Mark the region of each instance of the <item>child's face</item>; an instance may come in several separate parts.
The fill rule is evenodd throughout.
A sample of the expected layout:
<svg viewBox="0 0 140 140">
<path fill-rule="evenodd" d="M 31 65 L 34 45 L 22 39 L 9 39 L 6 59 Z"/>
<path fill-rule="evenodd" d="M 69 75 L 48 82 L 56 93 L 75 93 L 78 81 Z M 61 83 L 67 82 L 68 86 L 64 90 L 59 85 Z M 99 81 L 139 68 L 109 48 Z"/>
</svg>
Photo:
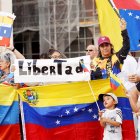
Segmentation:
<svg viewBox="0 0 140 140">
<path fill-rule="evenodd" d="M 115 107 L 116 102 L 115 101 L 111 96 L 104 96 L 103 99 L 103 103 L 105 107 L 105 108 L 110 109 L 114 109 Z"/>
</svg>

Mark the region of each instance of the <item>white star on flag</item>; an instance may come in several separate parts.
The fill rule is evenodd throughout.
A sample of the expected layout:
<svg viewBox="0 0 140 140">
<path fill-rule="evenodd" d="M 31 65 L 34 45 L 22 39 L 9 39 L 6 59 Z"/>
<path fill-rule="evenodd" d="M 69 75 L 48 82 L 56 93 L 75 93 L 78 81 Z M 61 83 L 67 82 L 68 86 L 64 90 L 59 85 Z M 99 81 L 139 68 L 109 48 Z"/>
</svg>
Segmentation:
<svg viewBox="0 0 140 140">
<path fill-rule="evenodd" d="M 93 118 L 96 119 L 97 117 L 96 113 L 95 115 L 94 113 Z"/>
<path fill-rule="evenodd" d="M 88 109 L 88 112 L 91 113 L 92 111 L 92 109 Z"/>
<path fill-rule="evenodd" d="M 78 110 L 78 108 L 76 106 L 74 109 L 74 112 L 77 112 Z"/>
<path fill-rule="evenodd" d="M 136 15 L 135 17 L 136 19 L 140 19 L 140 16 Z"/>
<path fill-rule="evenodd" d="M 65 112 L 67 115 L 70 114 L 70 110 L 66 110 L 66 112 Z"/>
<path fill-rule="evenodd" d="M 85 108 L 83 108 L 82 111 L 85 111 Z"/>
<path fill-rule="evenodd" d="M 58 126 L 60 123 L 60 121 L 58 120 L 55 122 Z"/>
<path fill-rule="evenodd" d="M 131 16 L 134 14 L 131 12 L 129 12 L 128 15 Z"/>
<path fill-rule="evenodd" d="M 4 34 L 6 34 L 6 32 L 8 31 L 4 30 Z"/>
</svg>

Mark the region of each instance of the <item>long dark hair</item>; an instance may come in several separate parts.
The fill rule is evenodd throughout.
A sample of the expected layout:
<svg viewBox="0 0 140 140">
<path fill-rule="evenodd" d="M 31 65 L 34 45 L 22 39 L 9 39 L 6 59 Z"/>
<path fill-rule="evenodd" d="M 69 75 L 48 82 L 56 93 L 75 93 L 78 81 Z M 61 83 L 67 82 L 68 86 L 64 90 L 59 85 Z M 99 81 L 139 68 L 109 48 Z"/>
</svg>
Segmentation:
<svg viewBox="0 0 140 140">
<path fill-rule="evenodd" d="M 111 55 L 115 53 L 114 46 L 111 44 L 110 43 L 111 49 Z M 100 49 L 100 45 L 99 48 L 99 52 L 98 57 L 102 57 L 102 55 Z"/>
</svg>

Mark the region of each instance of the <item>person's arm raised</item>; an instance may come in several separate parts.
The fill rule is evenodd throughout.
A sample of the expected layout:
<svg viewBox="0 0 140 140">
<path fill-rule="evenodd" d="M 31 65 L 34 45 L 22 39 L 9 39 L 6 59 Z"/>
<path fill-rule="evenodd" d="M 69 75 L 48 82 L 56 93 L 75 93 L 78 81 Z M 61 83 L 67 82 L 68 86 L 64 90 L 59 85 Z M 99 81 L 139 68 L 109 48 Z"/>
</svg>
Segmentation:
<svg viewBox="0 0 140 140">
<path fill-rule="evenodd" d="M 25 58 L 13 45 L 9 45 L 11 46 L 7 47 L 7 49 L 11 50 L 15 55 L 17 59 L 25 59 Z"/>
</svg>

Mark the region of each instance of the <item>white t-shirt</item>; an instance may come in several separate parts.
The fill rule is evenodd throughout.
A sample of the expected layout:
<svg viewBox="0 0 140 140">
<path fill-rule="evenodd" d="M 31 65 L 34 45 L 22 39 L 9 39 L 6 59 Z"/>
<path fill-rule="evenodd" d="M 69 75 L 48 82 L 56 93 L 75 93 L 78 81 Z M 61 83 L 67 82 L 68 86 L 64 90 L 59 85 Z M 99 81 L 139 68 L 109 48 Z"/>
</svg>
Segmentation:
<svg viewBox="0 0 140 140">
<path fill-rule="evenodd" d="M 122 131 L 121 126 L 118 127 L 110 125 L 111 124 L 106 123 L 106 125 L 104 129 L 104 135 L 103 140 L 122 140 Z M 122 124 L 122 111 L 118 108 L 116 108 L 112 110 L 106 109 L 103 110 L 103 114 L 102 117 L 108 118 L 114 121 L 118 122 Z"/>
<path fill-rule="evenodd" d="M 137 61 L 136 60 L 133 56 L 127 55 L 126 59 L 125 59 L 123 64 L 122 67 L 121 71 L 126 73 L 127 75 L 127 76 L 132 74 L 136 74 L 137 69 L 138 65 Z"/>
</svg>

